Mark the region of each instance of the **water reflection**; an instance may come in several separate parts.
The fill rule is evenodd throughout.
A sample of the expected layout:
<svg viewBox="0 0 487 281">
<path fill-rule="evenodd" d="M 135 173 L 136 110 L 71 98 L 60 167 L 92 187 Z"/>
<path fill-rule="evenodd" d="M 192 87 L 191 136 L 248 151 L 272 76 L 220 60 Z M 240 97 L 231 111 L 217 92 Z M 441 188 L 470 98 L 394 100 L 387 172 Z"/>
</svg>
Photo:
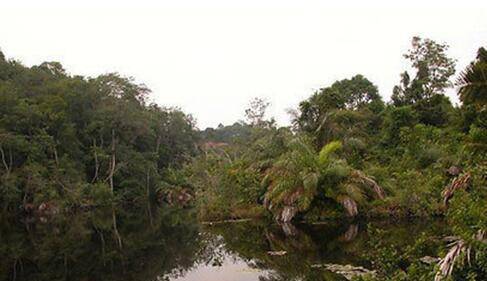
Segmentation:
<svg viewBox="0 0 487 281">
<path fill-rule="evenodd" d="M 229 280 L 252 281 L 303 280 L 343 280 L 343 277 L 323 269 L 320 265 L 328 263 L 370 266 L 363 258 L 368 249 L 366 225 L 354 223 L 330 223 L 315 225 L 281 225 L 255 221 L 240 223 L 230 223 L 207 226 L 197 225 L 190 211 L 152 210 L 149 217 L 146 212 L 116 211 L 116 231 L 114 227 L 114 215 L 111 209 L 94 211 L 63 217 L 56 217 L 45 222 L 29 219 L 21 222 L 4 215 L 0 216 L 0 256 L 0 280 L 161 280 L 182 281 Z M 411 245 L 415 237 L 410 233 L 429 232 L 433 234 L 441 231 L 441 227 L 431 223 L 419 224 L 397 224 L 375 223 L 377 227 L 394 230 L 388 239 Z"/>
<path fill-rule="evenodd" d="M 199 227 L 191 221 L 191 215 L 186 213 L 165 214 L 159 211 L 158 217 L 151 226 L 145 214 L 117 211 L 118 229 L 124 246 L 120 248 L 113 227 L 112 210 L 99 210 L 66 217 L 57 217 L 45 223 L 30 220 L 19 223 L 12 218 L 1 216 L 1 221 L 0 280 L 153 280 L 162 274 L 177 269 L 183 272 L 193 266 L 199 246 Z"/>
</svg>

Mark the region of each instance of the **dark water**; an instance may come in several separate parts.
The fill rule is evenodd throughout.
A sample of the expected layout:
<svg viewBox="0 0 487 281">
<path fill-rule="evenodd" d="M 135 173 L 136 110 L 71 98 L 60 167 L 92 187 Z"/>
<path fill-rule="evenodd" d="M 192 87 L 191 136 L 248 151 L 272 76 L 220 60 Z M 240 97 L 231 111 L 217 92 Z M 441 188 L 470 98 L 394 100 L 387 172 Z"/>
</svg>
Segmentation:
<svg viewBox="0 0 487 281">
<path fill-rule="evenodd" d="M 64 217 L 58 217 L 45 220 L 30 218 L 21 221 L 0 215 L 0 280 L 162 280 L 195 281 L 232 280 L 238 281 L 317 280 L 345 280 L 341 277 L 318 266 L 327 263 L 372 266 L 365 257 L 370 250 L 370 235 L 366 228 L 376 228 L 387 231 L 386 242 L 407 246 L 413 244 L 419 234 L 425 232 L 430 236 L 444 233 L 442 222 L 391 223 L 382 221 L 367 223 L 340 222 L 309 225 L 282 226 L 259 221 L 205 225 L 197 224 L 191 212 L 162 210 L 152 211 L 150 216 L 145 212 L 116 212 L 114 217 L 111 210 L 100 210 Z M 269 251 L 286 251 L 284 255 L 270 255 Z"/>
</svg>

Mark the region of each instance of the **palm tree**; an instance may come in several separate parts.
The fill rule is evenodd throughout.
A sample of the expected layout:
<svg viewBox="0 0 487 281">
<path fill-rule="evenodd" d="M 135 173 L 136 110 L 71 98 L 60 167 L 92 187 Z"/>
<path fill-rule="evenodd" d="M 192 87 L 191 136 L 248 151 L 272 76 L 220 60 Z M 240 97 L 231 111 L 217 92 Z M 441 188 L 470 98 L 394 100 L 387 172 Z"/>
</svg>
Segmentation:
<svg viewBox="0 0 487 281">
<path fill-rule="evenodd" d="M 374 180 L 363 173 L 350 167 L 345 160 L 338 158 L 336 152 L 341 149 L 342 145 L 340 141 L 333 141 L 323 146 L 319 153 L 315 152 L 310 141 L 302 138 L 297 138 L 289 143 L 289 151 L 281 156 L 269 170 L 264 180 L 263 184 L 267 186 L 267 191 L 265 195 L 264 205 L 275 214 L 276 220 L 286 222 L 290 221 L 298 212 L 304 212 L 308 210 L 319 191 L 325 196 L 343 205 L 349 216 L 356 216 L 358 212 L 358 203 L 363 203 L 368 196 L 369 190 L 373 192 L 376 198 L 383 199 L 385 194 L 382 189 Z"/>
<path fill-rule="evenodd" d="M 476 61 L 472 62 L 464 71 L 460 73 L 460 76 L 457 81 L 457 85 L 459 86 L 459 94 L 461 101 L 465 104 L 472 104 L 480 108 L 481 108 L 487 104 L 487 50 L 482 47 L 478 51 L 477 57 Z"/>
</svg>

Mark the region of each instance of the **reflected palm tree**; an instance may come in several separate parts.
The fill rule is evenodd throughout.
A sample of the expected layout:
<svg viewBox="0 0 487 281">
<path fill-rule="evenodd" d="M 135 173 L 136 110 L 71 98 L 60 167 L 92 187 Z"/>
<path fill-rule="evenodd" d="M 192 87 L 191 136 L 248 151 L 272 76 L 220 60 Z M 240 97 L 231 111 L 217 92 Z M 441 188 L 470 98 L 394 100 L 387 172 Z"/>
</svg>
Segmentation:
<svg viewBox="0 0 487 281">
<path fill-rule="evenodd" d="M 248 261 L 250 266 L 267 273 L 258 278 L 263 281 L 286 280 L 343 280 L 342 276 L 317 267 L 315 265 L 337 260 L 338 255 L 346 263 L 353 263 L 354 255 L 346 252 L 347 244 L 353 244 L 353 240 L 359 236 L 359 226 L 355 224 L 340 226 L 330 224 L 319 226 L 280 224 L 268 225 L 264 223 L 249 222 L 251 223 L 229 224 L 210 227 L 204 230 L 223 238 L 227 251 Z M 282 255 L 270 255 L 279 251 Z M 354 249 L 361 247 L 350 247 Z"/>
<path fill-rule="evenodd" d="M 255 221 L 207 226 L 200 226 L 193 221 L 191 212 L 166 209 L 155 210 L 152 214 L 152 226 L 145 210 L 128 212 L 116 209 L 118 231 L 123 240 L 123 248 L 119 247 L 117 239 L 114 235 L 112 211 L 111 207 L 64 217 L 60 216 L 46 223 L 31 222 L 28 227 L 14 219 L 0 216 L 0 236 L 3 240 L 0 244 L 0 280 L 172 280 L 180 276 L 183 281 L 187 274 L 205 266 L 210 272 L 217 267 L 223 272 L 228 264 L 239 264 L 255 274 L 255 279 L 266 281 L 283 280 L 343 280 L 341 276 L 328 271 L 322 266 L 329 263 L 359 265 L 367 265 L 363 257 L 368 250 L 368 236 L 363 225 L 330 222 L 322 225 L 282 225 L 259 221 Z M 423 226 L 413 227 L 392 226 L 393 231 L 383 240 L 388 243 L 398 241 L 412 244 L 410 231 L 419 232 Z M 284 255 L 270 255 L 268 251 L 284 251 Z M 386 224 L 378 224 L 381 229 L 392 228 Z M 243 272 L 231 272 L 236 278 Z"/>
<path fill-rule="evenodd" d="M 355 223 L 354 224 L 350 224 L 346 232 L 339 237 L 340 241 L 344 241 L 348 242 L 353 240 L 357 237 L 359 230 L 359 225 Z"/>
</svg>

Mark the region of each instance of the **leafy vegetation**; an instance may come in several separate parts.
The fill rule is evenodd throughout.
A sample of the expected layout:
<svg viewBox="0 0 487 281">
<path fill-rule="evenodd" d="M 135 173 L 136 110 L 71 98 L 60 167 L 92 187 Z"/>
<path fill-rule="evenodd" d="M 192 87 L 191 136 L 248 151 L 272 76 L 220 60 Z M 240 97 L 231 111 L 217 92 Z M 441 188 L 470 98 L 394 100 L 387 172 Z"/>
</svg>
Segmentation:
<svg viewBox="0 0 487 281">
<path fill-rule="evenodd" d="M 454 280 L 483 280 L 485 276 L 485 226 L 487 198 L 486 187 L 486 153 L 487 133 L 484 73 L 485 50 L 481 48 L 475 61 L 462 72 L 457 83 L 459 96 L 463 103 L 459 106 L 452 105 L 444 91 L 452 85 L 449 78 L 453 77 L 455 62 L 446 55 L 448 46 L 428 39 L 413 38 L 411 50 L 405 55 L 416 72 L 413 79 L 407 72 L 401 75 L 401 84 L 393 89 L 392 102 L 385 104 L 378 94 L 376 86 L 361 75 L 339 81 L 317 91 L 308 99 L 300 103 L 298 110 L 293 111 L 293 128 L 277 128 L 272 120 L 264 122 L 265 113 L 255 114 L 259 120 L 240 124 L 245 130 L 245 138 L 231 140 L 210 156 L 219 158 L 220 162 L 212 162 L 212 169 L 205 169 L 204 177 L 214 179 L 213 184 L 200 184 L 197 188 L 204 193 L 211 193 L 215 204 L 206 204 L 200 201 L 199 210 L 211 209 L 211 214 L 220 214 L 219 208 L 226 210 L 227 218 L 249 217 L 245 213 L 231 211 L 242 207 L 231 202 L 244 202 L 247 209 L 266 207 L 276 220 L 284 222 L 291 220 L 315 221 L 346 216 L 371 217 L 446 217 L 456 242 L 448 247 L 435 239 L 437 245 L 442 244 L 443 252 L 430 253 L 445 258 L 436 266 L 427 266 L 418 260 L 426 253 L 413 248 L 387 251 L 391 247 L 379 242 L 375 247 L 380 251 L 374 257 L 377 267 L 383 270 L 378 280 L 425 280 L 450 278 Z M 431 243 L 430 239 L 419 237 L 415 247 L 421 248 L 424 243 Z M 249 181 L 228 177 L 229 173 L 233 175 L 247 174 Z M 200 157 L 191 168 L 203 167 L 202 163 L 210 163 Z M 258 112 L 266 109 L 265 103 L 252 106 Z M 201 219 L 215 219 L 202 211 Z M 245 191 L 254 190 L 250 198 Z M 229 154 L 232 161 L 223 161 Z"/>
<path fill-rule="evenodd" d="M 15 212 L 21 209 L 28 211 L 46 202 L 59 207 L 74 208 L 108 203 L 112 201 L 137 204 L 155 191 L 165 176 L 165 170 L 170 167 L 178 167 L 195 152 L 195 143 L 198 137 L 193 118 L 177 109 L 163 108 L 147 102 L 149 91 L 144 85 L 136 84 L 132 79 L 122 77 L 115 73 L 92 78 L 69 75 L 58 62 L 48 62 L 28 68 L 13 60 L 5 60 L 3 53 L 0 57 L 0 156 L 1 160 L 0 179 L 2 209 Z"/>
<path fill-rule="evenodd" d="M 157 199 L 160 203 L 195 209 L 201 221 L 245 218 L 272 217 L 280 223 L 302 220 L 310 222 L 338 218 L 395 217 L 445 217 L 454 237 L 453 244 L 433 254 L 444 257 L 436 266 L 419 263 L 422 244 L 432 242 L 421 235 L 413 248 L 400 248 L 384 244 L 380 230 L 373 233 L 371 259 L 379 269 L 379 280 L 444 280 L 485 280 L 486 276 L 487 152 L 487 51 L 481 47 L 475 60 L 459 74 L 456 84 L 461 105 L 453 105 L 445 94 L 455 73 L 455 61 L 447 56 L 448 45 L 414 36 L 411 49 L 403 56 L 410 62 L 414 73 L 402 72 L 400 83 L 393 89 L 390 103 L 385 103 L 374 84 L 361 74 L 319 89 L 292 111 L 292 127 L 280 127 L 265 112 L 270 103 L 260 98 L 252 100 L 245 112 L 246 120 L 230 125 L 198 131 L 191 116 L 175 108 L 165 108 L 148 102 L 149 88 L 114 73 L 92 78 L 70 75 L 55 61 L 28 68 L 0 53 L 0 198 L 4 211 L 16 214 L 46 216 L 69 211 L 111 205 L 145 207 Z M 112 226 L 114 235 L 119 236 L 113 208 Z"/>
</svg>

